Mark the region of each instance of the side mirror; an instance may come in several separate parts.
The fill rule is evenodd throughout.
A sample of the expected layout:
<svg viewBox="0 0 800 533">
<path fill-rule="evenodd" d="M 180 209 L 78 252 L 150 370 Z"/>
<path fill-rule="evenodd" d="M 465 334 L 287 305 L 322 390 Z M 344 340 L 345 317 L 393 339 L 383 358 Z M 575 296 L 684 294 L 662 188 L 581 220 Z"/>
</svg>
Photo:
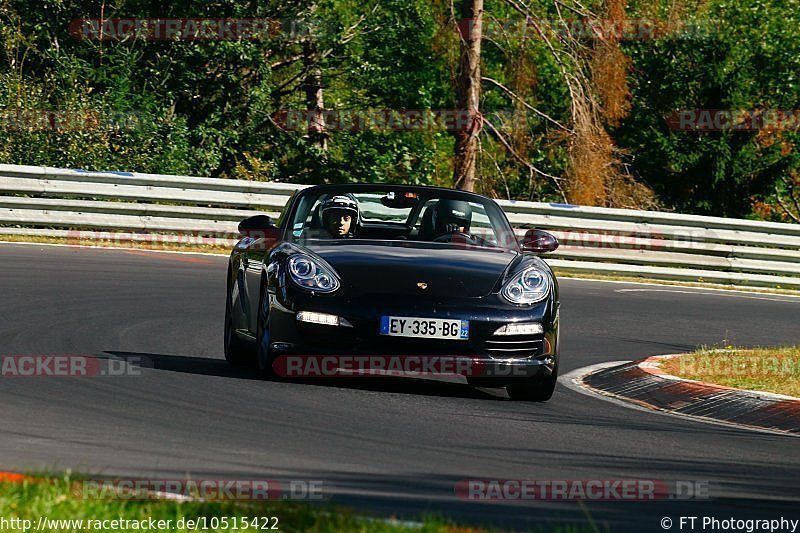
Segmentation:
<svg viewBox="0 0 800 533">
<path fill-rule="evenodd" d="M 280 237 L 280 230 L 275 225 L 270 217 L 265 215 L 257 215 L 246 219 L 239 223 L 238 230 L 241 235 L 257 239 L 261 238 L 265 239 L 278 240 Z"/>
<path fill-rule="evenodd" d="M 530 229 L 525 234 L 521 241 L 521 247 L 524 252 L 541 253 L 545 253 L 554 251 L 559 247 L 559 243 L 555 236 L 545 231 L 536 229 Z"/>
</svg>

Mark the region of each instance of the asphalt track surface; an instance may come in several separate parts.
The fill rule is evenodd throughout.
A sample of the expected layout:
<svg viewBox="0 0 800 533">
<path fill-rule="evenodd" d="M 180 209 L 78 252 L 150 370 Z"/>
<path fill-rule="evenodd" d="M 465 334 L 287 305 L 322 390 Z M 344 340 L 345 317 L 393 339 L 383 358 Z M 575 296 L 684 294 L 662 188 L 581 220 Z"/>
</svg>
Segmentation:
<svg viewBox="0 0 800 533">
<path fill-rule="evenodd" d="M 545 404 L 511 403 L 502 391 L 436 381 L 369 378 L 299 383 L 259 381 L 246 370 L 230 369 L 221 357 L 226 258 L 127 251 L 5 244 L 0 246 L 0 355 L 108 354 L 144 357 L 154 365 L 133 376 L 70 378 L 0 378 L 0 470 L 32 471 L 70 469 L 92 474 L 167 479 L 195 478 L 321 480 L 328 500 L 369 513 L 410 517 L 435 511 L 465 523 L 548 530 L 556 523 L 588 524 L 576 501 L 475 502 L 456 498 L 453 485 L 464 479 L 610 480 L 634 478 L 707 483 L 710 499 L 690 500 L 586 502 L 590 518 L 614 531 L 662 531 L 661 517 L 673 518 L 673 531 L 679 531 L 679 516 L 800 519 L 800 439 L 702 423 L 630 409 L 559 386 L 553 399 Z M 562 373 L 587 365 L 683 351 L 702 344 L 771 345 L 800 342 L 800 298 L 563 279 L 562 284 Z"/>
</svg>

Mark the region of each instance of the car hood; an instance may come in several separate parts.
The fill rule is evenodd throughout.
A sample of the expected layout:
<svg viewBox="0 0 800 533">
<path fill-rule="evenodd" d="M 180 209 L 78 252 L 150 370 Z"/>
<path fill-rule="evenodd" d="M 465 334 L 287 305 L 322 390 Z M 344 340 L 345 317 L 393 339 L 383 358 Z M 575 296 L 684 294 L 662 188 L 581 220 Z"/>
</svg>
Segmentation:
<svg viewBox="0 0 800 533">
<path fill-rule="evenodd" d="M 510 263 L 520 255 L 512 250 L 480 248 L 465 248 L 461 246 L 399 241 L 388 242 L 372 241 L 328 241 L 306 247 L 321 257 L 331 265 L 341 277 L 343 285 L 349 294 L 422 295 L 437 297 L 480 297 L 491 293 L 496 287 Z M 418 284 L 427 284 L 423 290 Z"/>
</svg>

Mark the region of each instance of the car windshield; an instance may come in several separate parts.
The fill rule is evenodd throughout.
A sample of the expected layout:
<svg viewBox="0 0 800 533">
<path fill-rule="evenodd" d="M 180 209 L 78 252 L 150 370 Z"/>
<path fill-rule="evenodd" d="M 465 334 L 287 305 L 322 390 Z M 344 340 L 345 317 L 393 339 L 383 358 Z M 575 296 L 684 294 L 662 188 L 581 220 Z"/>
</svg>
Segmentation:
<svg viewBox="0 0 800 533">
<path fill-rule="evenodd" d="M 310 190 L 299 197 L 291 214 L 291 241 L 301 243 L 311 240 L 327 240 L 350 239 L 392 241 L 414 241 L 489 248 L 518 249 L 516 239 L 501 209 L 492 200 L 456 191 L 417 188 L 411 189 L 361 190 L 344 187 L 313 194 Z"/>
</svg>

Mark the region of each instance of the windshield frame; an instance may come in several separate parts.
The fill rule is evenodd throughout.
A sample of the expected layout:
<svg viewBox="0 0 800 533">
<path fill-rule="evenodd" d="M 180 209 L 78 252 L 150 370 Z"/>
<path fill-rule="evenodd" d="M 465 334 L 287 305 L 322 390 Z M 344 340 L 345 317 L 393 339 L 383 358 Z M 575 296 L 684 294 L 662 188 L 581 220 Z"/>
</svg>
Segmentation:
<svg viewBox="0 0 800 533">
<path fill-rule="evenodd" d="M 294 221 L 301 206 L 311 197 L 315 202 L 318 197 L 325 194 L 331 195 L 352 193 L 357 194 L 378 192 L 383 193 L 393 192 L 398 193 L 413 192 L 420 196 L 420 204 L 412 208 L 409 214 L 418 220 L 423 205 L 432 198 L 445 198 L 477 203 L 482 205 L 496 234 L 497 246 L 476 245 L 480 249 L 510 250 L 521 253 L 521 249 L 513 229 L 501 207 L 493 199 L 474 193 L 454 189 L 409 185 L 385 184 L 332 184 L 312 186 L 298 191 L 288 211 L 284 215 L 284 241 L 303 246 L 307 243 L 320 243 L 339 242 L 339 239 L 299 238 L 294 236 Z M 431 241 L 398 240 L 390 242 L 431 243 Z M 371 240 L 356 237 L 345 242 L 363 242 Z M 439 243 L 445 246 L 452 243 Z"/>
</svg>

